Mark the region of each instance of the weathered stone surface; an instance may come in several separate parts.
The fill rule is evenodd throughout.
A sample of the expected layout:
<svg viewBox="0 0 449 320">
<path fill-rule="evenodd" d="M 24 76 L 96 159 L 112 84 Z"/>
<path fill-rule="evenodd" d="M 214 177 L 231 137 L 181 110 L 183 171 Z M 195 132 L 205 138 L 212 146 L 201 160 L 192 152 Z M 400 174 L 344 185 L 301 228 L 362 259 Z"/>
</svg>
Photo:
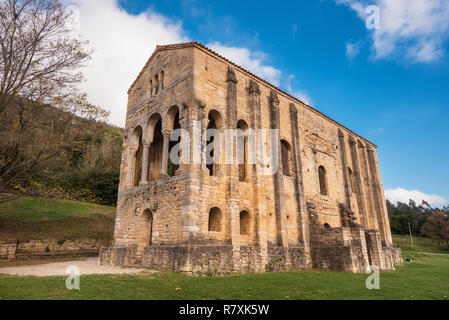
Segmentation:
<svg viewBox="0 0 449 320">
<path fill-rule="evenodd" d="M 314 268 L 364 273 L 374 263 L 381 269 L 393 269 L 395 265 L 402 263 L 399 249 L 393 249 L 375 145 L 309 106 L 197 43 L 159 46 L 129 90 L 129 95 L 113 247 L 101 249 L 100 264 L 142 264 L 153 268 L 168 269 L 193 275 L 244 273 Z M 167 161 L 171 149 L 175 143 L 167 139 L 175 128 L 182 128 L 189 134 L 215 128 L 222 137 L 227 129 L 253 129 L 258 137 L 258 129 L 279 129 L 278 152 L 281 166 L 271 175 L 262 174 L 268 167 L 259 161 L 251 164 L 225 164 L 224 152 L 214 152 L 214 157 L 223 159 L 222 163 L 206 164 L 199 148 L 205 150 L 206 141 L 199 142 L 199 147 L 190 140 L 191 154 L 183 154 L 191 163 L 177 166 Z M 268 139 L 265 146 L 269 154 L 273 148 Z M 319 180 L 319 167 L 323 176 Z"/>
</svg>

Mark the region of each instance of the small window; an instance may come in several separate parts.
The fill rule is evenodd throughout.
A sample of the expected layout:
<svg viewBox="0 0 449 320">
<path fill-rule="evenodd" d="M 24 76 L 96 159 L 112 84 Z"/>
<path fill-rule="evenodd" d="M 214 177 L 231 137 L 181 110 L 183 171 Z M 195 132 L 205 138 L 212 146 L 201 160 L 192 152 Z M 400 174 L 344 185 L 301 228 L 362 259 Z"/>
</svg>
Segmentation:
<svg viewBox="0 0 449 320">
<path fill-rule="evenodd" d="M 222 227 L 221 224 L 221 218 L 222 216 L 221 211 L 219 208 L 215 207 L 211 209 L 209 213 L 209 225 L 208 230 L 211 231 L 217 232 L 221 232 Z"/>
<path fill-rule="evenodd" d="M 326 171 L 324 167 L 323 166 L 319 166 L 318 171 L 319 176 L 320 192 L 323 195 L 328 195 L 327 181 L 326 176 Z"/>
<path fill-rule="evenodd" d="M 243 211 L 241 212 L 240 213 L 240 234 L 243 235 L 249 235 L 250 233 L 250 216 L 248 212 L 247 211 Z"/>
<path fill-rule="evenodd" d="M 282 166 L 282 170 L 283 174 L 287 176 L 291 176 L 291 166 L 292 168 L 291 161 L 292 163 L 291 154 L 291 150 L 290 146 L 287 141 L 283 140 L 281 140 L 281 148 Z"/>
</svg>

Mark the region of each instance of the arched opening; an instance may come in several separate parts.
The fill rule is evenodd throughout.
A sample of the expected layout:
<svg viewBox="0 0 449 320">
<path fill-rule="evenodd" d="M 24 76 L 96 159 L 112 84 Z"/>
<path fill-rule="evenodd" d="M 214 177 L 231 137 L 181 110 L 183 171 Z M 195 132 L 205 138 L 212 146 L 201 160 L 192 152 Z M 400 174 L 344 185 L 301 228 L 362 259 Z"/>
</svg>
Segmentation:
<svg viewBox="0 0 449 320">
<path fill-rule="evenodd" d="M 139 225 L 138 237 L 138 241 L 137 256 L 141 258 L 143 253 L 144 247 L 147 246 L 152 245 L 153 225 L 153 215 L 151 211 L 152 210 L 147 209 L 142 213 L 141 222 Z"/>
<path fill-rule="evenodd" d="M 328 230 L 332 229 L 332 227 L 327 223 L 325 223 L 324 226 L 325 229 Z"/>
<path fill-rule="evenodd" d="M 208 169 L 209 173 L 210 176 L 214 176 L 217 175 L 218 167 L 218 159 L 215 157 L 218 157 L 220 153 L 218 152 L 221 150 L 217 150 L 215 149 L 220 147 L 219 146 L 215 140 L 214 136 L 210 136 L 209 140 L 209 145 L 215 144 L 214 148 L 210 151 L 210 155 L 213 159 L 212 163 L 205 164 Z M 211 110 L 209 113 L 208 118 L 208 124 L 207 129 L 213 129 L 218 130 L 218 128 L 220 128 L 222 124 L 222 120 L 221 116 L 219 112 L 215 110 Z"/>
<path fill-rule="evenodd" d="M 173 130 L 180 129 L 179 116 L 179 108 L 176 106 L 172 106 L 168 112 L 167 115 L 167 129 L 171 132 L 173 132 Z M 179 167 L 179 164 L 175 164 L 173 163 L 170 155 L 171 155 L 172 148 L 182 141 L 180 136 L 177 141 L 169 141 L 169 152 L 167 162 L 168 160 L 167 169 L 167 174 L 170 176 L 174 176 Z M 181 156 L 178 152 L 178 160 L 180 156 Z"/>
<path fill-rule="evenodd" d="M 149 148 L 149 160 L 148 162 L 149 166 L 148 173 L 149 171 L 148 177 L 148 181 L 156 181 L 159 177 L 161 169 L 162 160 L 163 146 L 162 123 L 161 118 L 155 123 L 154 130 L 153 139 L 151 144 Z"/>
<path fill-rule="evenodd" d="M 356 189 L 355 177 L 353 173 L 353 172 L 350 167 L 348 167 L 349 181 L 352 192 L 355 193 L 357 192 Z"/>
<path fill-rule="evenodd" d="M 240 234 L 243 235 L 249 235 L 250 233 L 250 216 L 248 212 L 246 211 L 241 211 L 240 214 Z"/>
<path fill-rule="evenodd" d="M 143 152 L 142 135 L 142 129 L 139 125 L 134 131 L 133 136 L 134 151 L 135 150 L 133 162 L 134 161 L 133 167 L 134 165 L 133 182 L 133 186 L 138 186 L 141 177 L 142 159 Z"/>
<path fill-rule="evenodd" d="M 320 192 L 323 195 L 328 195 L 328 189 L 327 184 L 326 171 L 324 167 L 323 166 L 319 166 L 318 171 L 319 176 Z"/>
<path fill-rule="evenodd" d="M 283 174 L 287 176 L 291 176 L 291 171 L 293 166 L 292 163 L 293 162 L 291 148 L 289 144 L 286 140 L 281 140 L 281 144 L 282 170 Z"/>
<path fill-rule="evenodd" d="M 222 226 L 222 214 L 221 210 L 217 207 L 214 207 L 210 209 L 209 213 L 209 217 L 208 230 L 210 231 L 217 232 L 221 232 Z"/>
<path fill-rule="evenodd" d="M 247 123 L 243 120 L 239 120 L 237 123 L 237 129 L 241 130 L 237 139 L 237 157 L 238 165 L 239 181 L 245 181 L 247 177 L 247 173 L 248 167 L 247 169 L 248 157 L 248 138 L 245 134 L 248 128 Z"/>
</svg>

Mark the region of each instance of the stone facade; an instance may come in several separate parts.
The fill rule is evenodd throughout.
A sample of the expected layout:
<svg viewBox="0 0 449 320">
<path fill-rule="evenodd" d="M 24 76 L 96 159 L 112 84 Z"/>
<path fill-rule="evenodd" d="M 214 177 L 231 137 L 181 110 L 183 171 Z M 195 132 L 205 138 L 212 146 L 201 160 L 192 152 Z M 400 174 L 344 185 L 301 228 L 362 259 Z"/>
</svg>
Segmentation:
<svg viewBox="0 0 449 320">
<path fill-rule="evenodd" d="M 364 272 L 373 264 L 384 270 L 391 270 L 403 261 L 399 250 L 392 247 L 392 241 L 375 145 L 309 106 L 196 42 L 158 47 L 129 90 L 129 94 L 113 246 L 100 251 L 100 264 L 131 265 L 140 264 L 157 269 L 168 269 L 195 275 L 248 273 L 283 270 L 318 269 L 357 272 Z M 168 156 L 178 142 L 169 140 L 174 129 L 183 129 L 190 137 L 207 129 L 216 129 L 220 137 L 226 135 L 226 129 L 237 129 L 253 129 L 259 139 L 259 129 L 277 129 L 280 137 L 275 142 L 265 141 L 266 150 L 277 150 L 280 164 L 271 175 L 264 174 L 267 168 L 262 161 L 249 162 L 244 150 L 245 161 L 239 164 L 209 163 L 194 158 L 206 148 L 208 141 L 194 141 L 181 135 L 181 141 L 188 144 L 192 152 L 181 154 L 188 162 L 174 165 Z"/>
</svg>

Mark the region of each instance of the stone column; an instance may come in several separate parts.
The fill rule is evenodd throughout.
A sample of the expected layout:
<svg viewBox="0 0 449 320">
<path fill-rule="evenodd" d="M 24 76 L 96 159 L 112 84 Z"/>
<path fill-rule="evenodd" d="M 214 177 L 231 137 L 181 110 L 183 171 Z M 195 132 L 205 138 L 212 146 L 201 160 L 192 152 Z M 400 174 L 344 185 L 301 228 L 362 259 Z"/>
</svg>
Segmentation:
<svg viewBox="0 0 449 320">
<path fill-rule="evenodd" d="M 139 183 L 139 185 L 143 185 L 148 184 L 148 171 L 149 155 L 149 151 L 150 143 L 146 141 L 143 141 L 143 149 L 142 162 L 141 175 L 141 179 Z"/>
<path fill-rule="evenodd" d="M 280 136 L 277 140 L 277 155 L 273 155 L 274 149 L 270 142 L 271 148 L 270 157 L 277 156 L 277 166 L 276 171 L 273 177 L 274 190 L 275 210 L 277 237 L 277 246 L 288 246 L 286 227 L 286 209 L 284 187 L 281 160 L 282 159 L 281 152 L 281 147 Z M 270 129 L 280 130 L 279 100 L 277 94 L 274 90 L 271 90 L 269 98 L 270 106 Z"/>
<path fill-rule="evenodd" d="M 171 132 L 169 130 L 165 129 L 163 131 L 162 129 L 163 141 L 163 151 L 162 158 L 161 173 L 162 177 L 166 177 L 168 176 L 167 171 L 168 164 L 169 150 L 169 141 Z"/>
<path fill-rule="evenodd" d="M 164 80 L 163 73 L 161 72 L 159 72 L 158 81 L 159 88 L 158 89 L 159 94 L 163 89 L 163 84 Z"/>
<path fill-rule="evenodd" d="M 135 155 L 137 151 L 137 148 L 134 146 L 129 146 L 128 166 L 128 188 L 132 188 L 134 187 L 135 167 Z"/>
<path fill-rule="evenodd" d="M 307 259 L 306 264 L 308 266 L 311 262 L 309 236 L 310 238 L 309 228 L 309 224 L 304 190 L 301 150 L 299 135 L 298 110 L 295 105 L 291 102 L 290 107 L 290 113 L 292 132 L 293 153 L 295 176 L 295 195 L 298 211 L 297 215 L 298 227 L 299 243 L 303 244 L 306 254 Z"/>
<path fill-rule="evenodd" d="M 364 178 L 364 184 L 366 189 L 366 193 L 367 205 L 366 207 L 368 212 L 368 227 L 366 228 L 377 230 L 379 229 L 376 215 L 375 211 L 375 207 L 371 187 L 371 183 L 369 173 L 368 163 L 366 153 L 365 146 L 359 139 L 358 143 L 358 147 L 361 154 L 362 171 Z"/>
<path fill-rule="evenodd" d="M 353 172 L 355 179 L 356 184 L 354 187 L 356 190 L 356 194 L 358 206 L 359 214 L 361 218 L 362 226 L 366 229 L 368 229 L 368 219 L 365 204 L 364 190 L 363 189 L 359 163 L 358 157 L 357 150 L 356 140 L 350 135 L 349 140 L 351 155 L 353 166 Z"/>
<path fill-rule="evenodd" d="M 260 249 L 260 271 L 263 271 L 264 266 L 268 263 L 267 242 L 267 215 L 266 217 L 267 211 L 265 185 L 264 165 L 257 156 L 257 152 L 262 150 L 261 145 L 259 145 L 259 134 L 258 130 L 262 129 L 261 118 L 260 96 L 261 92 L 258 85 L 255 81 L 250 80 L 248 89 L 248 102 L 250 113 L 250 121 L 249 126 L 254 132 L 255 138 L 254 145 L 248 144 L 248 160 L 250 153 L 254 153 L 255 161 L 257 162 L 249 164 L 250 171 L 249 171 L 253 188 L 253 213 L 252 213 L 254 224 L 254 238 L 256 245 L 258 245 Z"/>
<path fill-rule="evenodd" d="M 229 217 L 229 224 L 231 240 L 232 244 L 239 244 L 239 215 L 238 172 L 238 166 L 233 160 L 233 164 L 226 164 L 227 189 L 226 200 Z M 234 70 L 229 65 L 227 76 L 227 96 L 226 129 L 235 130 L 237 125 L 237 114 L 236 89 L 237 81 Z M 234 141 L 232 141 L 233 155 L 233 159 L 235 161 L 236 150 Z M 223 130 L 225 128 L 219 128 Z M 230 137 L 224 137 L 229 139 Z"/>
<path fill-rule="evenodd" d="M 230 236 L 230 240 L 233 247 L 233 255 L 235 271 L 238 271 L 238 265 L 240 254 L 240 238 L 239 195 L 238 165 L 235 161 L 231 164 L 226 164 L 227 191 L 226 192 L 226 213 L 228 216 L 227 226 L 228 232 L 226 233 Z M 227 109 L 226 128 L 229 129 L 235 130 L 237 125 L 237 104 L 236 89 L 237 81 L 234 70 L 229 65 L 227 76 Z M 233 154 L 233 159 L 234 161 L 236 153 L 235 150 L 235 141 L 232 142 Z"/>
<path fill-rule="evenodd" d="M 367 147 L 368 153 L 368 162 L 371 174 L 371 183 L 373 195 L 373 198 L 377 215 L 377 219 L 379 224 L 379 229 L 383 245 L 387 245 L 391 244 L 387 236 L 386 223 L 385 218 L 386 220 L 386 215 L 383 210 L 384 210 L 384 205 L 382 202 L 383 200 L 380 194 L 381 191 L 379 187 L 378 177 L 376 165 L 373 155 L 374 151 L 371 147 Z"/>
<path fill-rule="evenodd" d="M 393 239 L 392 241 L 391 231 L 388 214 L 385 197 L 383 185 L 379 167 L 379 163 L 377 157 L 377 153 L 374 149 L 373 156 L 374 167 L 377 175 L 377 180 L 379 192 L 380 203 L 383 214 L 383 216 L 385 224 L 384 229 L 385 227 L 385 234 L 386 242 L 387 246 L 393 245 Z"/>
<path fill-rule="evenodd" d="M 343 177 L 344 186 L 345 190 L 346 204 L 348 210 L 352 210 L 351 199 L 351 194 L 352 192 L 351 187 L 349 181 L 349 177 L 348 166 L 346 150 L 345 139 L 344 135 L 341 129 L 338 129 L 338 132 L 340 148 L 341 161 Z"/>
</svg>

